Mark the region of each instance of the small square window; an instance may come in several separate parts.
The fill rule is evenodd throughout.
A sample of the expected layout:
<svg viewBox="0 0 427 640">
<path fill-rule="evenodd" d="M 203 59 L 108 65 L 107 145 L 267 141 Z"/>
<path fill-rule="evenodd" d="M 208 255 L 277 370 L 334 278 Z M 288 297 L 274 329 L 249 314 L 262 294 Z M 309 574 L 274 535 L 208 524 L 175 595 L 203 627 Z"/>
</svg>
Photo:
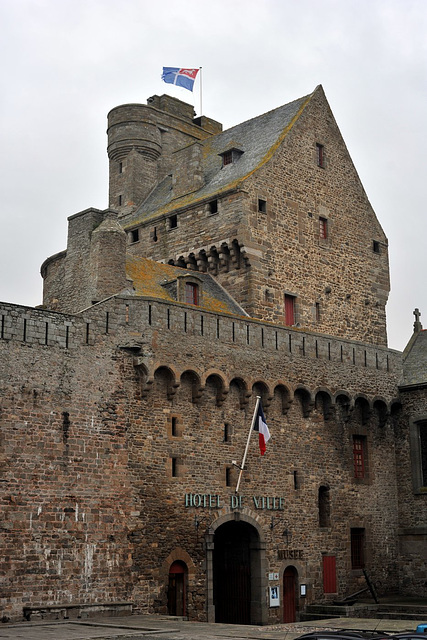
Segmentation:
<svg viewBox="0 0 427 640">
<path fill-rule="evenodd" d="M 218 211 L 218 200 L 216 199 L 209 202 L 209 213 L 212 214 L 216 214 Z"/>
<path fill-rule="evenodd" d="M 173 215 L 169 217 L 169 229 L 172 229 L 177 228 L 178 224 L 177 215 Z"/>
<path fill-rule="evenodd" d="M 380 252 L 380 243 L 377 241 L 373 240 L 373 246 L 372 244 L 373 252 L 379 254 Z"/>
<path fill-rule="evenodd" d="M 135 229 L 130 232 L 130 238 L 132 243 L 138 242 L 139 240 L 139 229 Z"/>
<path fill-rule="evenodd" d="M 267 204 L 266 200 L 262 199 L 258 199 L 258 212 L 265 213 L 266 213 L 267 209 Z"/>
<path fill-rule="evenodd" d="M 233 155 L 231 150 L 222 154 L 223 164 L 223 166 L 225 166 L 232 163 L 233 161 Z"/>
</svg>

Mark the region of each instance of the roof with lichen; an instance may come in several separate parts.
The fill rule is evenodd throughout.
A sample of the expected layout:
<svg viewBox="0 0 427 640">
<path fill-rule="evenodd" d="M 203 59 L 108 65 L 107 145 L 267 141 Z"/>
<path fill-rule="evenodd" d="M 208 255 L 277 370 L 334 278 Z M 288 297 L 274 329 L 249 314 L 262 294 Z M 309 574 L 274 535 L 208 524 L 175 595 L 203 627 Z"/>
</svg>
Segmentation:
<svg viewBox="0 0 427 640">
<path fill-rule="evenodd" d="M 143 257 L 130 255 L 126 256 L 126 268 L 127 276 L 133 281 L 134 295 L 150 297 L 168 302 L 186 303 L 177 300 L 176 289 L 178 277 L 189 276 L 201 280 L 203 293 L 198 307 L 209 311 L 244 316 L 248 315 L 210 274 L 197 272 L 166 264 L 156 262 Z"/>
<path fill-rule="evenodd" d="M 172 186 L 172 176 L 168 176 L 158 184 L 147 198 L 126 221 L 126 226 L 136 223 L 142 223 L 160 215 L 169 213 L 175 209 L 191 205 L 210 197 L 220 194 L 236 187 L 271 158 L 274 152 L 289 132 L 313 94 L 296 100 L 196 143 L 202 146 L 201 158 L 203 179 L 203 186 L 194 192 L 174 198 Z M 235 162 L 222 166 L 221 154 L 233 148 L 240 151 L 241 155 Z"/>
</svg>

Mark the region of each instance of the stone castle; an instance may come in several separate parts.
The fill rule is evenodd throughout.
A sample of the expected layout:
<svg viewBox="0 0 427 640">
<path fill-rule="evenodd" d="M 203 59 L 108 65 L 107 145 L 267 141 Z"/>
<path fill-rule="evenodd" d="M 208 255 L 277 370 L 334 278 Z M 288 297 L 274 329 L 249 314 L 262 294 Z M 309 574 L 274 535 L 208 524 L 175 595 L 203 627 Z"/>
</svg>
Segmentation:
<svg viewBox="0 0 427 640">
<path fill-rule="evenodd" d="M 128 610 L 186 616 L 192 620 L 261 624 L 302 619 L 309 606 L 344 598 L 365 586 L 365 574 L 381 593 L 427 596 L 427 343 L 417 310 L 413 334 L 403 354 L 387 347 L 385 310 L 389 292 L 388 241 L 364 191 L 321 86 L 309 95 L 222 132 L 221 124 L 207 117 L 195 118 L 193 107 L 167 95 L 113 109 L 108 116 L 109 210 L 88 209 L 70 217 L 67 248 L 42 263 L 43 305 L 36 309 L 0 302 L 0 402 L 3 538 L 1 614 L 4 620 L 40 615 L 65 616 Z M 253 435 L 238 492 L 236 483 L 256 401 L 260 397 L 271 435 L 264 457 Z"/>
</svg>

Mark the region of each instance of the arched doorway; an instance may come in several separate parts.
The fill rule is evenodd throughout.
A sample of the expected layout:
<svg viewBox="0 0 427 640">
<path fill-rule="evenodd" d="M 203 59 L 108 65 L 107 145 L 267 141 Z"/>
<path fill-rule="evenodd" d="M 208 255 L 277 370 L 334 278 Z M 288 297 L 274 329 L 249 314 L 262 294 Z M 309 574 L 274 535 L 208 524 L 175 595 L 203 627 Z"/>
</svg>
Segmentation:
<svg viewBox="0 0 427 640">
<path fill-rule="evenodd" d="M 214 538 L 213 565 L 213 595 L 215 607 L 215 622 L 234 624 L 260 624 L 262 619 L 261 569 L 260 554 L 260 543 L 258 533 L 255 528 L 246 522 L 238 521 L 230 521 L 223 524 L 216 530 Z"/>
<path fill-rule="evenodd" d="M 291 566 L 287 566 L 283 575 L 283 622 L 296 622 L 296 617 L 297 591 L 298 573 L 295 567 Z"/>
<path fill-rule="evenodd" d="M 168 614 L 175 616 L 186 616 L 186 594 L 187 568 L 184 562 L 176 561 L 171 566 L 169 570 L 168 597 Z"/>
</svg>

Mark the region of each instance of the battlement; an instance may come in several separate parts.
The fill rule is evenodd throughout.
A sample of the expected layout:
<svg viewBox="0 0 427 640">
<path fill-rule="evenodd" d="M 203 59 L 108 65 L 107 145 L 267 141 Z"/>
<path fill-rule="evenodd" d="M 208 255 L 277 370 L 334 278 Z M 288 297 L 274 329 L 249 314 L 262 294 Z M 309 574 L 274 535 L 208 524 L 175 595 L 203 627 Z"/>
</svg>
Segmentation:
<svg viewBox="0 0 427 640">
<path fill-rule="evenodd" d="M 93 345 L 108 338 L 137 353 L 151 331 L 158 331 L 157 344 L 165 346 L 172 341 L 184 344 L 186 339 L 192 342 L 197 338 L 197 344 L 230 346 L 273 354 L 279 354 L 287 358 L 346 365 L 357 369 L 378 371 L 390 378 L 387 386 L 392 387 L 399 378 L 401 369 L 401 353 L 387 348 L 313 333 L 294 328 L 277 326 L 252 319 L 211 312 L 175 303 L 167 303 L 154 299 L 117 296 L 93 306 L 76 316 L 0 302 L 0 341 L 15 341 L 35 346 L 60 347 L 72 351 L 84 345 Z"/>
</svg>

